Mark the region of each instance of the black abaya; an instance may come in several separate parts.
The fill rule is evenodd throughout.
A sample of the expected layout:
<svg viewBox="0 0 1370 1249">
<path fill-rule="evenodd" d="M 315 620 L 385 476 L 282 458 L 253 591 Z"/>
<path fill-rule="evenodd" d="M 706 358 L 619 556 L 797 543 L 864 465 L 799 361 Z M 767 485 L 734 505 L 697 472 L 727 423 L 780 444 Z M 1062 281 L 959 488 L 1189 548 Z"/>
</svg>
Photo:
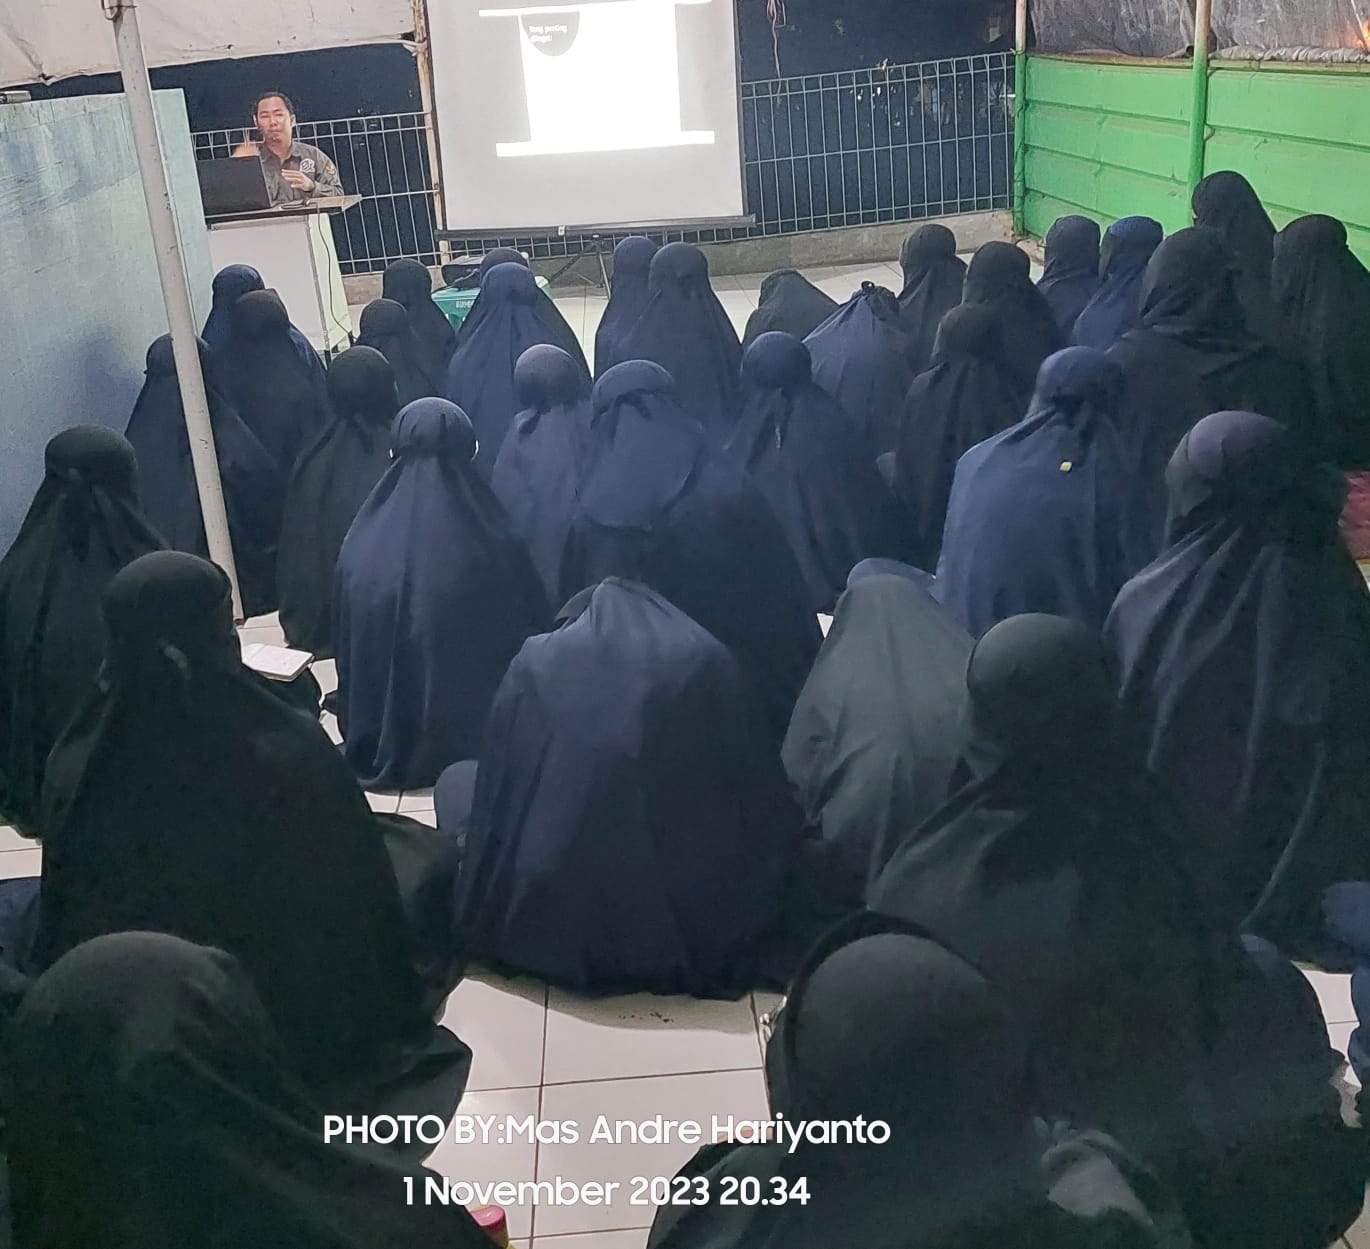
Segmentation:
<svg viewBox="0 0 1370 1249">
<path fill-rule="evenodd" d="M 291 342 L 287 311 L 275 292 L 265 291 L 244 294 L 231 308 L 229 335 L 214 355 L 214 367 L 220 382 L 245 424 L 272 455 L 287 481 L 300 452 L 327 424 L 327 404 L 323 383 L 300 359 Z"/>
<path fill-rule="evenodd" d="M 839 601 L 832 625 L 795 708 L 781 757 L 808 821 L 834 851 L 832 862 L 843 878 L 828 889 L 855 908 L 863 904 L 868 881 L 878 875 L 905 838 L 946 801 L 959 745 L 958 736 L 971 640 L 924 588 L 900 575 L 874 575 L 857 580 Z"/>
<path fill-rule="evenodd" d="M 429 1109 L 450 1112 L 464 1082 L 468 1053 L 448 1032 L 435 1034 L 446 1053 L 438 1054 L 398 888 L 380 828 L 357 784 L 321 727 L 268 693 L 241 663 L 226 576 L 206 561 L 177 552 L 159 552 L 136 559 L 110 582 L 103 600 L 109 640 L 102 688 L 52 751 L 45 788 L 42 917 L 34 961 L 41 970 L 83 942 L 107 933 L 154 930 L 221 947 L 240 959 L 280 1032 L 294 1069 L 315 1088 L 338 1098 L 330 1106 L 368 1106 L 418 1080 Z"/>
<path fill-rule="evenodd" d="M 200 358 L 243 606 L 248 616 L 267 614 L 276 608 L 276 558 L 286 480 L 274 458 L 243 421 L 217 378 L 215 364 L 201 343 Z M 148 350 L 146 380 L 127 425 L 126 435 L 137 453 L 142 501 L 149 521 L 171 548 L 206 557 L 208 549 L 170 335 L 157 339 Z"/>
<path fill-rule="evenodd" d="M 1000 323 L 988 309 L 966 304 L 949 312 L 942 322 L 930 368 L 913 381 L 906 398 L 895 458 L 894 491 L 905 514 L 909 561 L 922 569 L 935 570 L 941 551 L 946 510 L 957 462 L 967 450 L 1022 419 L 1031 393 L 1021 389 L 1008 364 Z"/>
<path fill-rule="evenodd" d="M 409 316 L 411 330 L 418 344 L 419 354 L 418 363 L 425 377 L 445 377 L 446 369 L 457 344 L 457 335 L 447 317 L 432 299 L 433 281 L 431 272 L 417 260 L 401 259 L 393 263 L 385 270 L 382 283 L 382 297 L 403 305 Z"/>
<path fill-rule="evenodd" d="M 1344 468 L 1370 468 L 1370 287 L 1370 272 L 1348 248 L 1346 226 L 1331 217 L 1311 216 L 1295 220 L 1276 237 L 1274 266 L 1274 291 L 1278 308 L 1301 347 L 1313 379 L 1323 426 L 1330 438 L 1333 453 Z"/>
<path fill-rule="evenodd" d="M 955 234 L 945 226 L 930 223 L 913 232 L 903 243 L 900 260 L 905 282 L 898 301 L 910 341 L 911 365 L 916 375 L 931 365 L 940 324 L 945 315 L 962 302 L 967 264 L 957 255 Z"/>
<path fill-rule="evenodd" d="M 1031 263 L 1025 252 L 1008 242 L 990 242 L 977 249 L 968 267 L 964 292 L 964 303 L 984 306 L 990 309 L 1000 325 L 1005 352 L 1017 385 L 1027 394 L 1035 384 L 1038 370 L 1045 359 L 1066 344 L 1051 307 L 1031 279 Z"/>
<path fill-rule="evenodd" d="M 1195 226 L 1212 230 L 1221 236 L 1233 258 L 1235 287 L 1248 328 L 1271 346 L 1283 347 L 1287 330 L 1275 307 L 1271 288 L 1275 227 L 1251 185 L 1243 175 L 1229 171 L 1221 171 L 1204 177 L 1196 187 L 1191 201 Z"/>
<path fill-rule="evenodd" d="M 400 407 L 421 398 L 441 396 L 445 383 L 445 370 L 434 369 L 413 331 L 408 314 L 402 305 L 392 300 L 378 299 L 367 305 L 360 318 L 358 345 L 373 348 L 385 356 L 394 370 Z"/>
<path fill-rule="evenodd" d="M 898 555 L 892 500 L 878 472 L 867 441 L 840 406 L 812 380 L 809 350 L 794 336 L 777 332 L 763 335 L 744 353 L 743 370 L 746 402 L 725 454 L 755 481 L 784 530 L 808 587 L 810 605 L 815 612 L 829 612 L 842 592 L 852 568 L 866 558 Z"/>
<path fill-rule="evenodd" d="M 613 255 L 612 282 L 608 302 L 596 331 L 594 354 L 594 363 L 597 376 L 622 360 L 621 344 L 644 310 L 650 297 L 649 280 L 651 262 L 660 246 L 652 240 L 642 236 L 629 236 L 616 245 Z"/>
<path fill-rule="evenodd" d="M 651 1249 L 951 1249 L 994 1245 L 1017 1249 L 1187 1248 L 1189 1239 L 1175 1204 L 1112 1140 L 1059 1127 L 1049 1134 L 1034 1117 L 1038 1108 L 1023 1031 L 1002 996 L 974 967 L 920 930 L 876 917 L 861 917 L 825 937 L 794 981 L 765 1056 L 771 1109 L 792 1130 L 813 1124 L 818 1138 L 707 1146 L 682 1172 L 695 1200 L 659 1209 L 648 1243 Z M 822 1144 L 823 1124 L 876 1124 L 889 1128 L 885 1143 L 847 1139 L 843 1129 Z M 753 1187 L 759 1200 L 733 1202 L 734 1195 Z M 806 1202 L 790 1199 L 802 1178 Z"/>
<path fill-rule="evenodd" d="M 325 1139 L 325 1114 L 340 1113 L 335 1104 L 317 1102 L 297 1078 L 261 999 L 240 964 L 223 952 L 160 934 L 135 932 L 99 937 L 70 952 L 32 986 L 8 1036 L 7 1148 L 16 1238 L 33 1249 L 276 1249 L 489 1249 L 489 1242 L 464 1209 L 424 1200 L 432 1173 L 382 1146 Z"/>
<path fill-rule="evenodd" d="M 1063 343 L 1070 340 L 1076 320 L 1100 286 L 1100 227 L 1093 219 L 1081 216 L 1064 216 L 1056 220 L 1048 231 L 1044 241 L 1044 273 L 1036 286 L 1053 311 Z"/>
<path fill-rule="evenodd" d="M 231 310 L 236 301 L 245 294 L 266 289 L 264 280 L 256 269 L 246 265 L 230 265 L 216 274 L 212 286 L 212 308 L 200 335 L 210 352 L 216 351 L 227 338 L 230 330 Z M 324 374 L 324 365 L 318 354 L 300 331 L 291 323 L 289 334 L 293 346 L 313 377 L 322 382 Z"/>
<path fill-rule="evenodd" d="M 124 437 L 102 427 L 78 426 L 54 436 L 45 450 L 46 473 L 17 537 L 0 564 L 0 769 L 0 816 L 31 836 L 40 835 L 39 802 L 48 753 L 69 721 L 93 693 L 104 654 L 104 626 L 100 613 L 101 594 L 111 577 L 133 559 L 164 546 L 139 507 L 135 453 Z"/>
<path fill-rule="evenodd" d="M 787 269 L 770 273 L 760 286 L 758 307 L 749 316 L 742 344 L 745 349 L 766 332 L 784 332 L 802 340 L 838 308 L 837 302 L 795 270 Z"/>
<path fill-rule="evenodd" d="M 334 584 L 338 553 L 356 515 L 389 464 L 389 430 L 399 409 L 394 371 L 381 353 L 367 347 L 353 347 L 335 359 L 328 370 L 327 387 L 334 416 L 329 426 L 300 457 L 287 492 L 277 564 L 281 624 L 289 644 L 323 658 L 333 654 Z"/>
</svg>

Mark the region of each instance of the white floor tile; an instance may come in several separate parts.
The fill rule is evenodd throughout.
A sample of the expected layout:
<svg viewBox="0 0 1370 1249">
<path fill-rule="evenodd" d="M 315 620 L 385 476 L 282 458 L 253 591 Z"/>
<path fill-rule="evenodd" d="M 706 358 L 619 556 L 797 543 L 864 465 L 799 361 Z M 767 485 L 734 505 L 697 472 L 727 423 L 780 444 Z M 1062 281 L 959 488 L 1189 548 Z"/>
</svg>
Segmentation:
<svg viewBox="0 0 1370 1249">
<path fill-rule="evenodd" d="M 1315 990 L 1326 1022 L 1330 1025 L 1356 1021 L 1356 1015 L 1351 999 L 1350 974 L 1333 974 L 1307 968 L 1303 973 Z"/>
<path fill-rule="evenodd" d="M 1370 1249 L 1370 1200 L 1367 1200 L 1367 1206 L 1360 1218 L 1347 1232 L 1344 1238 L 1350 1249 Z"/>
<path fill-rule="evenodd" d="M 722 290 L 717 292 L 719 299 L 740 337 L 744 332 L 748 320 L 756 306 L 754 297 L 744 292 L 732 290 Z"/>
<path fill-rule="evenodd" d="M 538 1181 L 561 1178 L 577 1184 L 613 1182 L 619 1184 L 608 1206 L 579 1205 L 542 1207 L 536 1215 L 539 1236 L 650 1226 L 655 1210 L 650 1204 L 632 1204 L 633 1178 L 671 1177 L 704 1144 L 712 1143 L 713 1117 L 764 1120 L 768 1113 L 760 1071 L 675 1076 L 544 1087 L 541 1122 L 577 1123 L 581 1134 L 578 1144 L 544 1144 L 538 1149 Z M 655 1119 L 698 1122 L 704 1134 L 700 1146 L 675 1139 L 666 1144 L 617 1143 L 590 1140 L 598 1118 L 602 1116 L 610 1125 L 626 1122 L 636 1125 Z"/>
<path fill-rule="evenodd" d="M 822 613 L 818 613 L 818 620 L 823 636 L 826 637 L 830 631 L 834 619 L 832 615 Z"/>
<path fill-rule="evenodd" d="M 533 1242 L 531 1249 L 645 1249 L 650 1229 L 645 1227 L 637 1229 L 553 1236 L 539 1236 Z"/>
<path fill-rule="evenodd" d="M 703 1001 L 645 994 L 594 1000 L 580 999 L 554 988 L 549 993 L 546 1056 L 543 1079 L 546 1084 L 755 1068 L 758 1064 L 753 1013 L 748 997 L 736 1002 Z"/>
<path fill-rule="evenodd" d="M 404 813 L 406 817 L 431 828 L 437 828 L 438 824 L 435 810 L 431 809 L 410 811 Z"/>
<path fill-rule="evenodd" d="M 768 992 L 757 992 L 752 995 L 754 1014 L 758 1039 L 762 1054 L 763 1067 L 766 1048 L 773 1028 L 774 1018 L 784 1001 L 784 995 Z"/>
<path fill-rule="evenodd" d="M 478 1137 L 473 1144 L 457 1144 L 450 1130 L 426 1161 L 429 1167 L 452 1180 L 471 1183 L 528 1182 L 534 1178 L 538 1148 L 535 1140 L 501 1132 L 506 1117 L 517 1120 L 538 1118 L 539 1092 L 533 1088 L 469 1093 L 463 1097 L 457 1116 L 458 1120 L 473 1122 L 475 1116 L 496 1116 L 498 1121 L 487 1144 Z M 533 1206 L 505 1206 L 511 1237 L 526 1242 L 532 1234 Z"/>
<path fill-rule="evenodd" d="M 400 799 L 399 793 L 390 793 L 386 794 L 367 792 L 366 797 L 373 811 L 386 814 L 393 814 L 397 812 Z"/>
<path fill-rule="evenodd" d="M 1358 1025 L 1354 1022 L 1348 1022 L 1329 1025 L 1328 1030 L 1329 1042 L 1334 1050 L 1343 1056 L 1347 1056 L 1349 1040 Z M 1359 1081 L 1348 1063 L 1344 1076 L 1348 1083 L 1355 1087 L 1359 1087 Z"/>
<path fill-rule="evenodd" d="M 323 694 L 327 695 L 336 691 L 338 687 L 336 660 L 332 659 L 315 660 L 311 667 L 312 671 L 321 688 Z"/>
<path fill-rule="evenodd" d="M 449 997 L 440 1020 L 472 1048 L 474 1059 L 468 1091 L 538 1087 L 541 1081 L 546 1013 L 546 987 L 527 978 L 514 981 L 468 977 Z"/>
<path fill-rule="evenodd" d="M 434 805 L 433 789 L 430 787 L 422 790 L 406 791 L 399 800 L 398 812 L 406 814 L 410 814 L 433 809 Z"/>
<path fill-rule="evenodd" d="M 6 880 L 42 876 L 42 851 L 40 845 L 25 849 L 16 849 L 0 852 L 0 880 Z"/>
<path fill-rule="evenodd" d="M 4 852 L 34 848 L 36 843 L 32 840 L 23 836 L 15 829 L 9 826 L 0 826 L 0 852 Z"/>
<path fill-rule="evenodd" d="M 336 745 L 341 745 L 343 741 L 336 715 L 324 711 L 321 715 L 321 724 L 331 741 Z"/>
</svg>

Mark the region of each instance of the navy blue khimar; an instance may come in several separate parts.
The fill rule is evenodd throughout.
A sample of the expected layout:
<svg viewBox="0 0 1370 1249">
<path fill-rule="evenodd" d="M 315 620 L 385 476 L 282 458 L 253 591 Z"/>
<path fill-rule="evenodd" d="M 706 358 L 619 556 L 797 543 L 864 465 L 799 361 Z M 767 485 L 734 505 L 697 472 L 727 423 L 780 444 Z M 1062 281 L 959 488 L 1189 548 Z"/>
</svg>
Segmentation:
<svg viewBox="0 0 1370 1249">
<path fill-rule="evenodd" d="M 549 615 L 544 592 L 525 545 L 513 534 L 505 511 L 471 464 L 476 439 L 464 412 L 443 400 L 427 398 L 400 412 L 391 441 L 395 459 L 363 506 L 343 544 L 337 568 L 335 636 L 339 678 L 338 713 L 346 756 L 364 785 L 375 790 L 432 786 L 446 765 L 476 756 L 489 704 L 509 662 L 525 638 L 543 628 Z"/>
</svg>

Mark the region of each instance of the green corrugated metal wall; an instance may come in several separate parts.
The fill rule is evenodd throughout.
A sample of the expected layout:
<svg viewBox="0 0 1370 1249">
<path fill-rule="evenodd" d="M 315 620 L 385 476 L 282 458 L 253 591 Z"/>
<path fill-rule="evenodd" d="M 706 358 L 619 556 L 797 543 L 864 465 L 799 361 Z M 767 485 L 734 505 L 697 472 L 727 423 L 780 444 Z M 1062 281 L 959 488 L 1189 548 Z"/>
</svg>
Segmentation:
<svg viewBox="0 0 1370 1249">
<path fill-rule="evenodd" d="M 1105 223 L 1127 214 L 1144 214 L 1160 220 L 1168 231 L 1190 224 L 1187 172 L 1191 77 L 1189 63 L 1117 62 L 1033 56 L 1027 66 L 1027 107 L 1024 113 L 1026 191 L 1023 209 L 1026 228 L 1039 238 L 1062 213 L 1084 213 Z M 1353 247 L 1370 264 L 1370 71 L 1235 65 L 1216 65 L 1211 78 L 1205 170 L 1238 169 L 1251 180 L 1279 225 L 1303 213 L 1326 212 L 1347 222 Z"/>
</svg>

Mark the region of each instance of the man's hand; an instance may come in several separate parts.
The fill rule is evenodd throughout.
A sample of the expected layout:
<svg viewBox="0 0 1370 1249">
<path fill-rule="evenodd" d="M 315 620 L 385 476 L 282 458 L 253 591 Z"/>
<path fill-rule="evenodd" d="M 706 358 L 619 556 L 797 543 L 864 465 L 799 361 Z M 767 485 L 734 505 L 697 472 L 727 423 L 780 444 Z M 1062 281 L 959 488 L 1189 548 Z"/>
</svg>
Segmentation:
<svg viewBox="0 0 1370 1249">
<path fill-rule="evenodd" d="M 250 141 L 245 141 L 236 148 L 232 154 L 234 158 L 251 157 L 259 156 L 259 149 L 257 143 Z"/>
<path fill-rule="evenodd" d="M 281 175 L 291 188 L 305 194 L 312 193 L 315 188 L 315 182 L 307 176 L 296 170 L 283 169 Z"/>
</svg>

